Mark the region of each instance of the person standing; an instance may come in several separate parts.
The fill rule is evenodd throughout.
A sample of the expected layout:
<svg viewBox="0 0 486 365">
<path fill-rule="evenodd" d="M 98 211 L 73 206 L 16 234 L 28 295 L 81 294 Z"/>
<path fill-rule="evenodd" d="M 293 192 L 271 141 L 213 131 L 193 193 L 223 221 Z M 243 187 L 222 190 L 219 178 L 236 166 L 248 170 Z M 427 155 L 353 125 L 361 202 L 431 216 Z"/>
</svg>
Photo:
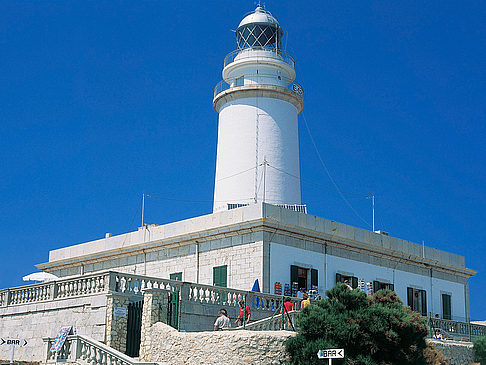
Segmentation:
<svg viewBox="0 0 486 365">
<path fill-rule="evenodd" d="M 248 324 L 250 320 L 250 316 L 251 314 L 249 306 L 246 306 L 245 308 L 245 304 L 244 300 L 240 300 L 239 303 L 240 309 L 239 307 L 239 312 L 237 320 L 235 322 L 236 324 L 237 322 L 240 327 L 244 323 Z"/>
<path fill-rule="evenodd" d="M 220 310 L 219 315 L 214 324 L 214 330 L 216 331 L 225 329 L 231 327 L 231 323 L 226 310 L 224 308 Z"/>
<path fill-rule="evenodd" d="M 309 305 L 310 305 L 310 301 L 309 297 L 307 293 L 304 293 L 303 296 L 303 300 L 301 302 L 301 309 L 303 309 Z"/>
</svg>

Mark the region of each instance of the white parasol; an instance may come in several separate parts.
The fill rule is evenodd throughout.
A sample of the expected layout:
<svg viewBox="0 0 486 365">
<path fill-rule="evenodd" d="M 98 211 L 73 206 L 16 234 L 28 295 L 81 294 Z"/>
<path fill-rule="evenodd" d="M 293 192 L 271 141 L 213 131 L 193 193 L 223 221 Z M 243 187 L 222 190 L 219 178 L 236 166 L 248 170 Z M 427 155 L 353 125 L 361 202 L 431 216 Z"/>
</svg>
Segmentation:
<svg viewBox="0 0 486 365">
<path fill-rule="evenodd" d="M 45 272 L 36 272 L 31 274 L 27 275 L 22 278 L 25 281 L 32 281 L 45 282 L 54 280 L 58 279 L 58 277 L 52 274 Z"/>
</svg>

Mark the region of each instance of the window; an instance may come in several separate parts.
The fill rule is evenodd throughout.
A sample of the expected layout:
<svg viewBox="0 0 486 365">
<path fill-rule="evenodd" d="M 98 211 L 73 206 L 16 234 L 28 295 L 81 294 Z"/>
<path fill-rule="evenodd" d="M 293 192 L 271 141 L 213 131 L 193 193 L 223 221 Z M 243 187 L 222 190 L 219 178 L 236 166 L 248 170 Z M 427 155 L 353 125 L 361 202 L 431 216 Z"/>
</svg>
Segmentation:
<svg viewBox="0 0 486 365">
<path fill-rule="evenodd" d="M 213 267 L 213 284 L 214 286 L 227 287 L 227 264 L 223 266 Z"/>
<path fill-rule="evenodd" d="M 348 280 L 350 286 L 354 289 L 358 287 L 358 278 L 353 276 L 349 276 L 337 273 L 336 274 L 336 284 L 339 283 L 344 283 L 346 279 L 347 280 Z"/>
<path fill-rule="evenodd" d="M 427 314 L 427 309 L 426 292 L 427 291 L 409 287 L 407 289 L 407 296 L 408 306 L 413 310 L 417 312 L 421 313 L 421 315 L 426 316 Z"/>
<path fill-rule="evenodd" d="M 182 272 L 177 272 L 179 273 L 171 273 L 170 276 L 170 280 L 175 280 L 182 281 Z"/>
<path fill-rule="evenodd" d="M 291 265 L 290 280 L 291 281 L 292 295 L 295 295 L 299 289 L 311 290 L 312 289 L 317 289 L 318 285 L 318 270 L 305 268 L 293 265 Z M 310 277 L 308 276 L 310 272 Z"/>
<path fill-rule="evenodd" d="M 383 289 L 394 290 L 394 284 L 387 283 L 378 281 L 373 281 L 373 292 L 375 293 L 379 290 Z"/>
<path fill-rule="evenodd" d="M 235 79 L 235 84 L 236 88 L 238 86 L 244 86 L 244 76 L 240 76 Z"/>
<path fill-rule="evenodd" d="M 449 294 L 443 294 L 441 295 L 442 299 L 442 318 L 445 319 L 450 320 L 452 319 L 451 312 L 451 295 Z"/>
</svg>

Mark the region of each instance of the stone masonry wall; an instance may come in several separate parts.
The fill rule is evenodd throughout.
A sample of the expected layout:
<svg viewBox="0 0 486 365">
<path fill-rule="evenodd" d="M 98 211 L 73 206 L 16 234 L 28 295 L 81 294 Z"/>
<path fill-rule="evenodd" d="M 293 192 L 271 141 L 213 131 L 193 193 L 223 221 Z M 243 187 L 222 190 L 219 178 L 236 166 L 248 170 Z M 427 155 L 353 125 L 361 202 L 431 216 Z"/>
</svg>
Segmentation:
<svg viewBox="0 0 486 365">
<path fill-rule="evenodd" d="M 76 298 L 11 306 L 4 308 L 0 308 L 0 338 L 17 338 L 26 339 L 28 345 L 15 348 L 15 361 L 41 361 L 45 360 L 46 347 L 42 339 L 46 337 L 55 337 L 61 328 L 65 326 L 73 326 L 77 333 L 86 335 L 99 341 L 105 342 L 106 310 L 106 295 L 101 294 Z M 10 359 L 10 346 L 0 346 L 0 360 Z"/>
<path fill-rule="evenodd" d="M 438 340 L 428 339 L 427 341 L 435 345 L 438 350 L 446 357 L 450 359 L 450 365 L 466 365 L 473 364 L 474 362 L 473 347 L 472 343 L 446 340 Z"/>
<path fill-rule="evenodd" d="M 213 285 L 213 266 L 228 265 L 228 287 L 244 290 L 250 290 L 254 282 L 258 278 L 262 287 L 263 263 L 263 232 L 243 234 L 236 236 L 199 242 L 199 283 Z M 131 255 L 117 256 L 95 262 L 84 264 L 82 268 L 74 265 L 67 269 L 51 270 L 52 273 L 60 277 L 66 277 L 78 275 L 82 272 L 86 274 L 106 270 L 110 270 L 132 274 L 143 275 L 165 278 L 169 278 L 172 273 L 182 272 L 182 281 L 197 282 L 197 271 L 196 244 L 187 244 L 176 247 L 168 247 Z"/>
<path fill-rule="evenodd" d="M 110 293 L 107 297 L 106 324 L 106 344 L 123 353 L 126 351 L 127 322 L 128 318 L 128 311 L 129 297 L 122 294 Z"/>
<path fill-rule="evenodd" d="M 167 308 L 169 293 L 169 291 L 160 289 L 148 289 L 144 291 L 144 302 L 142 314 L 141 340 L 140 351 L 140 357 L 142 358 L 150 356 L 144 352 L 152 347 L 152 341 L 157 339 L 155 339 L 150 336 L 150 329 L 152 325 L 159 321 L 165 322 L 167 318 Z"/>
<path fill-rule="evenodd" d="M 150 328 L 146 335 L 152 339 L 147 343 L 148 347 L 143 349 L 140 360 L 147 362 L 164 362 L 175 365 L 196 365 L 205 364 L 222 365 L 230 364 L 234 365 L 247 364 L 281 364 L 289 360 L 284 345 L 285 341 L 295 333 L 285 331 L 246 331 L 242 330 L 234 331 L 221 331 L 190 333 L 179 332 L 164 323 L 158 322 Z"/>
</svg>

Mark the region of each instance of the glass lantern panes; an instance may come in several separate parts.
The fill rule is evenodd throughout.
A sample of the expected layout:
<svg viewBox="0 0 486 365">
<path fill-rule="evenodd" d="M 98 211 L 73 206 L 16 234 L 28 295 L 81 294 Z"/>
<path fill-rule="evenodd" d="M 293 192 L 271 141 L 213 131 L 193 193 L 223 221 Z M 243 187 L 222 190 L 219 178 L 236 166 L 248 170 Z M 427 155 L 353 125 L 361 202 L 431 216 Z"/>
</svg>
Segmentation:
<svg viewBox="0 0 486 365">
<path fill-rule="evenodd" d="M 258 47 L 261 48 L 280 48 L 281 37 L 283 33 L 281 29 L 274 25 L 264 24 L 247 24 L 237 29 L 236 33 L 238 49 Z"/>
</svg>

